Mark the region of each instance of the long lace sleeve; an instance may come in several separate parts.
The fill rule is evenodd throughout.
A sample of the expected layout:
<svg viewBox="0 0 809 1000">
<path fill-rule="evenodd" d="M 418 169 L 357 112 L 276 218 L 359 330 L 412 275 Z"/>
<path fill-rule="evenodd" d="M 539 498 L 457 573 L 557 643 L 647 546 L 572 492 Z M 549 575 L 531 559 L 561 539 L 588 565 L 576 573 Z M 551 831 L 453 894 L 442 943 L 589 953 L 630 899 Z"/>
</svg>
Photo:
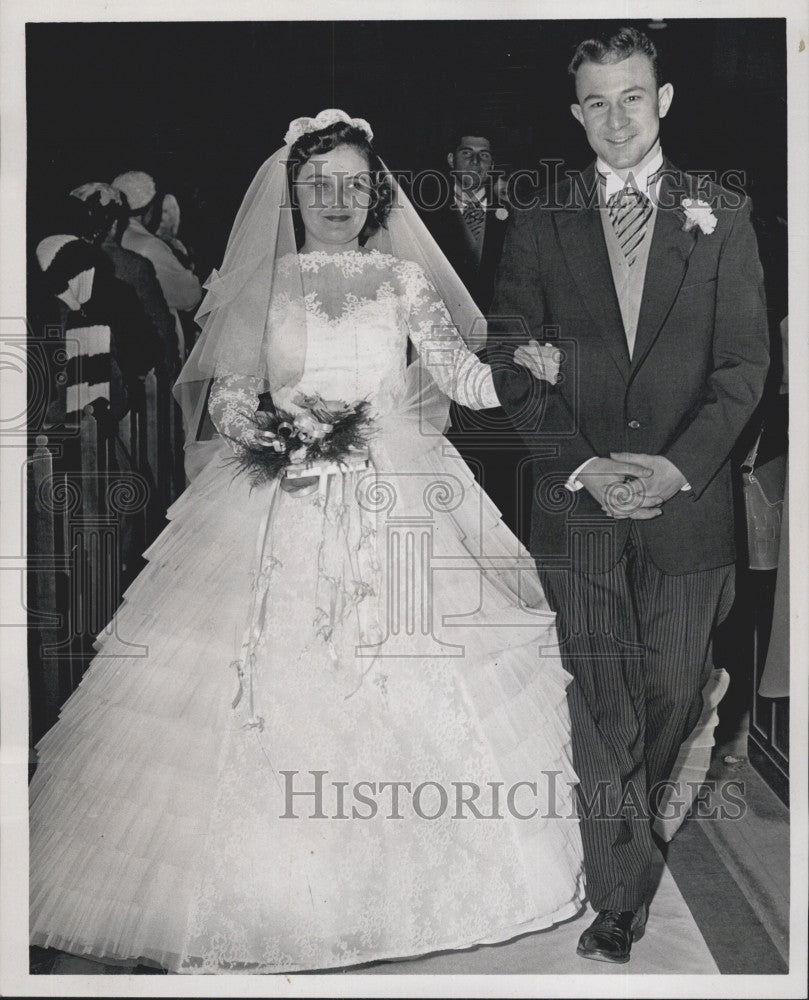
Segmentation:
<svg viewBox="0 0 809 1000">
<path fill-rule="evenodd" d="M 401 271 L 405 301 L 407 305 L 410 338 L 422 361 L 442 391 L 459 403 L 472 409 L 484 409 L 500 406 L 495 390 L 490 367 L 484 364 L 469 350 L 455 327 L 444 303 L 422 269 L 416 263 L 404 261 Z"/>
<path fill-rule="evenodd" d="M 267 388 L 262 379 L 246 376 L 229 375 L 214 379 L 208 402 L 208 410 L 216 429 L 237 452 L 249 433 L 255 429 L 254 417 L 259 401 L 257 396 Z"/>
</svg>

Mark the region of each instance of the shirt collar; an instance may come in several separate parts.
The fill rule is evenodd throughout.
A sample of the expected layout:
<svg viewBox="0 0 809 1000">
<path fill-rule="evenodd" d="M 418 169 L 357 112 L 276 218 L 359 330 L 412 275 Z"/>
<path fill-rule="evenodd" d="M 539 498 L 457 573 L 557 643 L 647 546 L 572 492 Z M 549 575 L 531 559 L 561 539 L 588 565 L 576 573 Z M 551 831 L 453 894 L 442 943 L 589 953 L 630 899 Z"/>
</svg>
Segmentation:
<svg viewBox="0 0 809 1000">
<path fill-rule="evenodd" d="M 467 203 L 477 204 L 484 209 L 487 205 L 487 198 L 485 189 L 482 190 L 480 195 L 465 191 L 458 185 L 456 184 L 454 188 L 454 195 L 456 207 L 463 209 Z"/>
<path fill-rule="evenodd" d="M 663 154 L 659 146 L 657 152 L 648 163 L 635 171 L 631 171 L 626 181 L 622 180 L 599 156 L 595 167 L 605 181 L 605 188 L 604 197 L 606 202 L 613 194 L 621 192 L 629 183 L 640 192 L 645 194 L 656 195 L 661 178 L 659 173 L 663 164 Z"/>
</svg>

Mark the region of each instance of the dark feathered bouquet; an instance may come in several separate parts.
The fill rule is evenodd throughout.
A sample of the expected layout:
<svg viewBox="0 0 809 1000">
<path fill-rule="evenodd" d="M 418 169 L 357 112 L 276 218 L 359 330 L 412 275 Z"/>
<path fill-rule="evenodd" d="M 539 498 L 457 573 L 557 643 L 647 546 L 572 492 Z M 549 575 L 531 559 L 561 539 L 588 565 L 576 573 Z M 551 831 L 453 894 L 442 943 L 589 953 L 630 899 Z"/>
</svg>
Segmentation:
<svg viewBox="0 0 809 1000">
<path fill-rule="evenodd" d="M 364 400 L 354 404 L 342 403 L 327 403 L 321 396 L 302 396 L 296 401 L 304 410 L 293 414 L 282 410 L 258 410 L 253 417 L 257 431 L 269 432 L 266 446 L 241 444 L 239 451 L 233 460 L 239 473 L 246 473 L 252 487 L 283 477 L 290 468 L 303 469 L 320 464 L 343 463 L 353 455 L 366 453 L 373 423 L 369 402 Z"/>
</svg>

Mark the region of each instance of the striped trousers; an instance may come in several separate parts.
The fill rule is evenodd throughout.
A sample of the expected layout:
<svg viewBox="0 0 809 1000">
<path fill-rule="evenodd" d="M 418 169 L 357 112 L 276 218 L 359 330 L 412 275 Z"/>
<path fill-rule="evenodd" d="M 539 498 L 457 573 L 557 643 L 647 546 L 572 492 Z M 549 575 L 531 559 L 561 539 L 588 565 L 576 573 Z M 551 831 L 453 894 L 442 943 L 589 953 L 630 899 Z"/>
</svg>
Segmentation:
<svg viewBox="0 0 809 1000">
<path fill-rule="evenodd" d="M 588 897 L 594 909 L 636 910 L 644 900 L 652 853 L 650 803 L 656 783 L 669 778 L 681 745 L 698 722 L 703 707 L 702 690 L 712 671 L 712 634 L 733 604 L 735 567 L 731 565 L 683 575 L 665 575 L 650 560 L 634 523 L 621 557 L 612 569 L 599 574 L 572 568 L 538 568 L 549 603 L 556 614 L 563 663 L 573 679 L 568 689 L 574 765 L 580 780 L 578 799 Z"/>
</svg>

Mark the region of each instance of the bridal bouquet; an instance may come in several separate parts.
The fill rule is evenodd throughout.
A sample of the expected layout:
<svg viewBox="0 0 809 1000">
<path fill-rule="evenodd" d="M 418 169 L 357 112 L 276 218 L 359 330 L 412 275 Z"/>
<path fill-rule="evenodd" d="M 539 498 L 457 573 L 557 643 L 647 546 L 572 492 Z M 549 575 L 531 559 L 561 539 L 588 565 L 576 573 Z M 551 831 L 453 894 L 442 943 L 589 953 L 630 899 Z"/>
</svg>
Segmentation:
<svg viewBox="0 0 809 1000">
<path fill-rule="evenodd" d="M 310 468 L 317 464 L 344 463 L 353 456 L 366 454 L 373 421 L 369 412 L 370 404 L 364 400 L 354 404 L 326 402 L 321 396 L 301 396 L 297 401 L 303 411 L 292 414 L 282 410 L 256 412 L 253 419 L 257 430 L 271 433 L 272 437 L 266 446 L 242 444 L 239 452 L 234 458 L 238 474 L 244 471 L 253 487 L 285 476 L 290 469 Z"/>
</svg>

